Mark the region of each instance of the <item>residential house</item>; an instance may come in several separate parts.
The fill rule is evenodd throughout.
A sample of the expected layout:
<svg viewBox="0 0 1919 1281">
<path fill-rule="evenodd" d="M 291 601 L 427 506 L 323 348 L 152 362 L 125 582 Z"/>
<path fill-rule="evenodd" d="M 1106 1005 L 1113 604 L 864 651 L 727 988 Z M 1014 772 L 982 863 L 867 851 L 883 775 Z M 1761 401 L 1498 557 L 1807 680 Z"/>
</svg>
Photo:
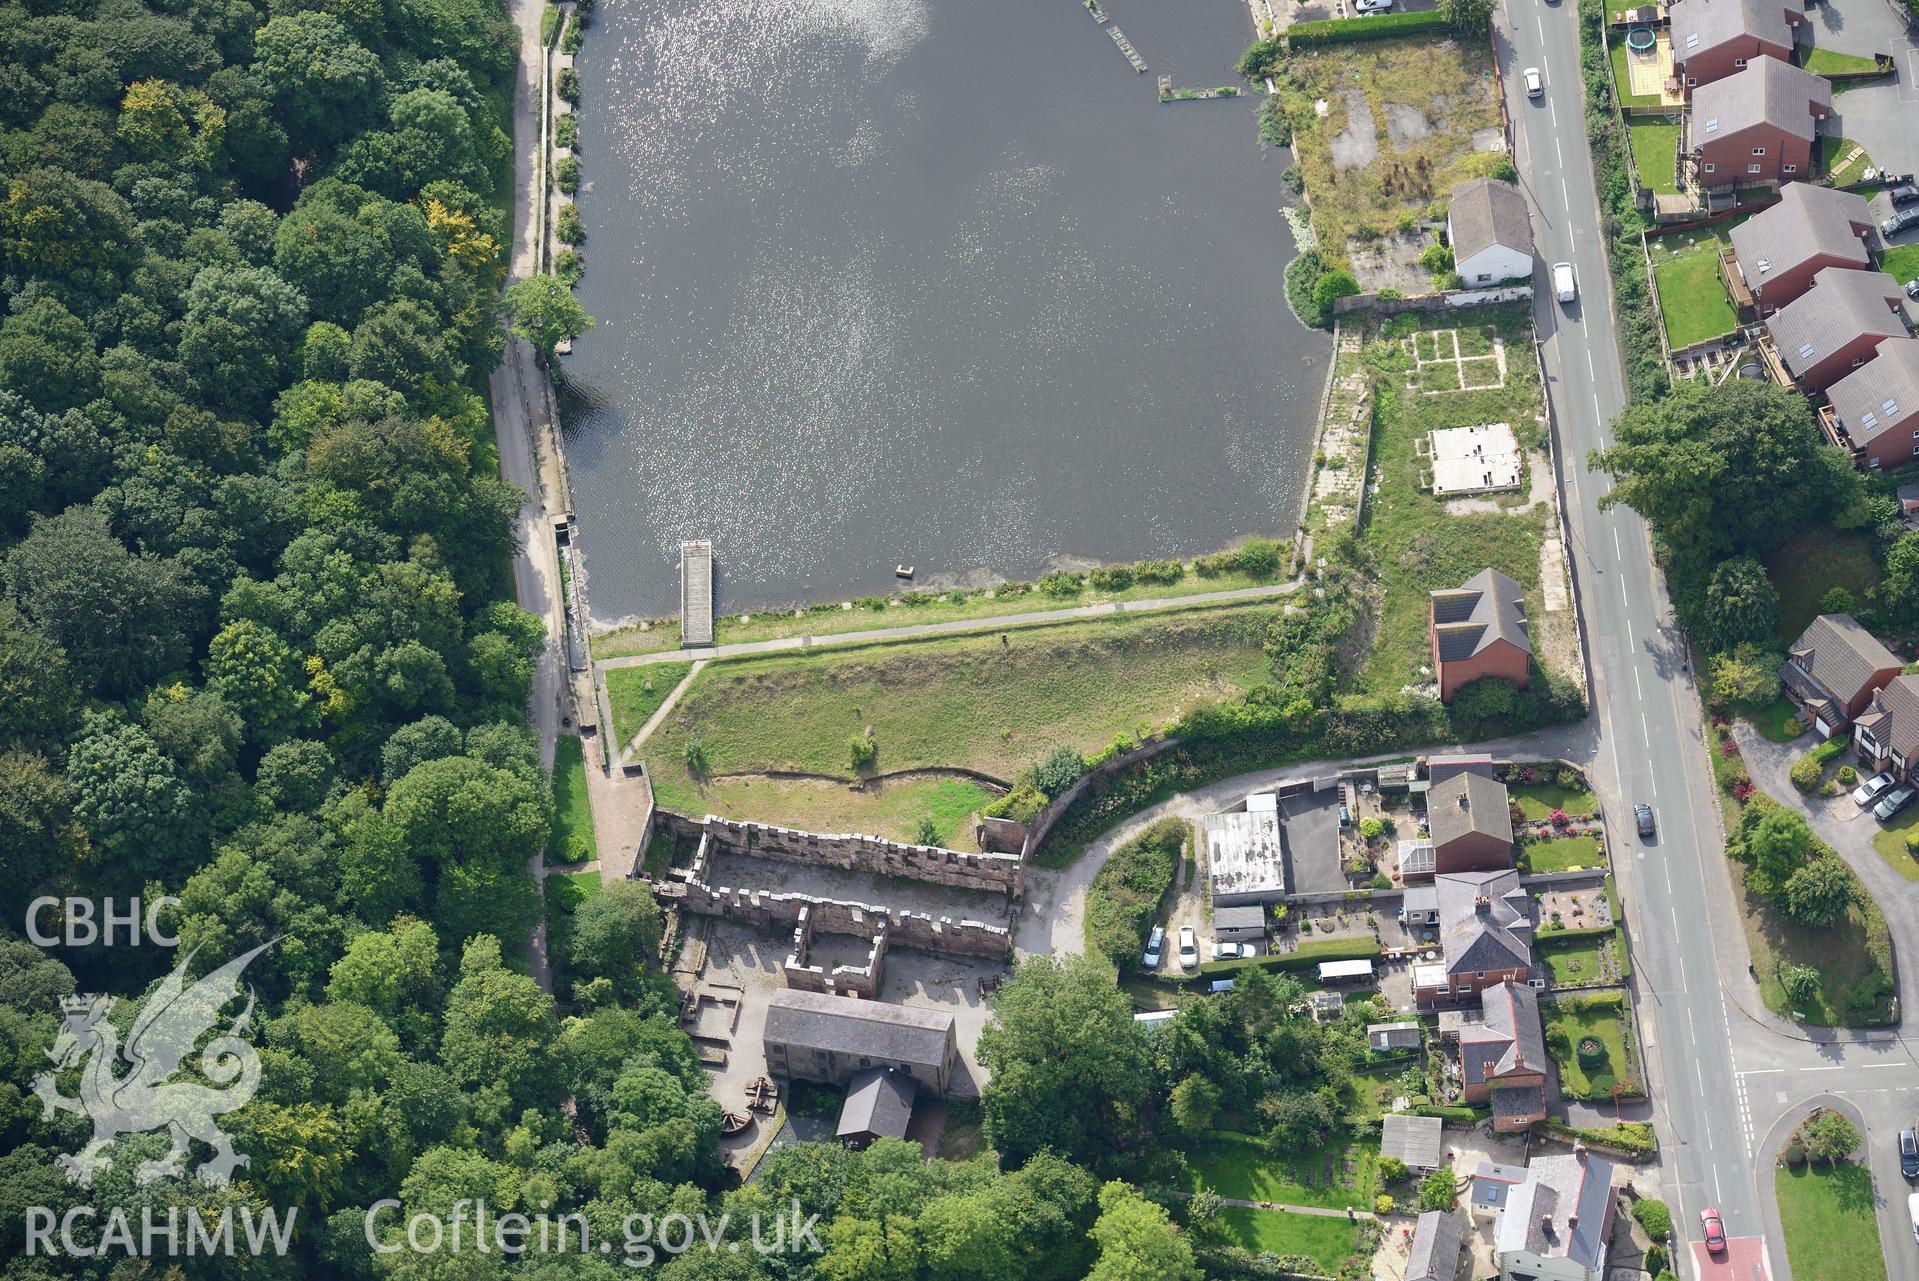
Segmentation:
<svg viewBox="0 0 1919 1281">
<path fill-rule="evenodd" d="M 1902 294 L 1893 277 L 1885 273 L 1826 268 L 1815 274 L 1812 288 L 1767 320 L 1768 329 L 1779 358 L 1799 385 L 1807 391 L 1823 391 L 1871 360 L 1880 345 L 1891 339 L 1908 337 L 1901 304 Z"/>
<path fill-rule="evenodd" d="M 1919 757 L 1919 675 L 1900 675 L 1877 692 L 1870 703 L 1853 721 L 1853 743 L 1859 757 L 1874 771 L 1891 771 L 1898 779 L 1909 780 L 1914 776 L 1913 764 Z"/>
<path fill-rule="evenodd" d="M 1819 411 L 1828 436 L 1836 444 L 1852 450 L 1856 461 L 1871 469 L 1893 469 L 1919 457 L 1919 338 L 1895 337 L 1878 344 L 1874 357 L 1827 388 L 1828 404 Z M 1910 514 L 1912 508 L 1901 498 L 1902 513 Z"/>
<path fill-rule="evenodd" d="M 1675 0 L 1669 11 L 1673 74 L 1685 91 L 1723 79 L 1762 57 L 1790 61 L 1794 46 L 1794 29 L 1803 19 L 1803 9 L 1774 0 Z"/>
<path fill-rule="evenodd" d="M 1901 661 L 1847 613 L 1818 615 L 1788 650 L 1788 660 L 1781 670 L 1782 683 L 1789 698 L 1800 708 L 1822 739 L 1845 731 L 1854 717 L 1864 711 L 1874 695 L 1900 674 Z"/>
<path fill-rule="evenodd" d="M 1404 1281 L 1453 1281 L 1460 1269 L 1465 1229 L 1465 1223 L 1451 1211 L 1428 1211 L 1419 1215 L 1415 1225 Z"/>
<path fill-rule="evenodd" d="M 1472 998 L 1484 989 L 1506 982 L 1529 982 L 1532 969 L 1532 940 L 1534 927 L 1530 899 L 1513 870 L 1439 875 L 1434 884 L 1439 916 L 1438 934 L 1442 961 L 1414 965 L 1415 1000 L 1423 1009 Z"/>
<path fill-rule="evenodd" d="M 881 1136 L 905 1139 L 919 1085 L 914 1078 L 892 1068 L 874 1067 L 855 1074 L 848 1086 L 835 1136 L 848 1147 L 863 1148 Z"/>
<path fill-rule="evenodd" d="M 1700 85 L 1693 93 L 1686 137 L 1697 185 L 1708 188 L 1783 182 L 1811 176 L 1818 124 L 1831 113 L 1831 86 L 1824 78 L 1767 56 L 1724 78 Z"/>
<path fill-rule="evenodd" d="M 1494 1103 L 1494 1127 L 1504 1132 L 1522 1131 L 1545 1115 L 1544 1092 L 1549 1057 L 1545 1048 L 1536 991 L 1526 983 L 1504 982 L 1480 991 L 1480 1020 L 1461 1024 L 1456 1035 L 1462 1095 L 1469 1104 Z"/>
<path fill-rule="evenodd" d="M 1448 209 L 1447 234 L 1454 253 L 1455 270 L 1467 286 L 1478 287 L 1509 280 L 1523 280 L 1532 277 L 1534 248 L 1525 196 L 1512 183 L 1480 177 L 1454 187 Z"/>
<path fill-rule="evenodd" d="M 1802 181 L 1785 184 L 1778 202 L 1733 228 L 1729 239 L 1742 277 L 1761 316 L 1793 301 L 1810 288 L 1815 273 L 1826 268 L 1865 269 L 1871 262 L 1865 242 L 1874 225 L 1864 196 Z"/>
<path fill-rule="evenodd" d="M 1572 1153 L 1537 1157 L 1528 1164 L 1525 1181 L 1509 1190 L 1494 1223 L 1493 1253 L 1502 1281 L 1604 1281 L 1606 1253 L 1616 1206 L 1613 1187 L 1614 1165 L 1581 1147 Z"/>
<path fill-rule="evenodd" d="M 945 1095 L 951 1082 L 957 1051 L 955 1019 L 950 1014 L 804 990 L 781 989 L 768 1000 L 762 1045 L 770 1072 L 782 1076 L 845 1086 L 868 1068 L 883 1067 L 896 1069 L 937 1095 Z"/>
<path fill-rule="evenodd" d="M 1474 772 L 1460 771 L 1432 785 L 1426 796 L 1426 812 L 1436 874 L 1498 870 L 1513 866 L 1514 832 L 1508 791 L 1505 783 Z"/>
<path fill-rule="evenodd" d="M 1457 588 L 1430 593 L 1429 638 L 1441 701 L 1449 703 L 1463 685 L 1489 675 L 1506 679 L 1523 689 L 1527 686 L 1532 651 L 1524 613 L 1524 592 L 1514 579 L 1488 567 Z"/>
</svg>

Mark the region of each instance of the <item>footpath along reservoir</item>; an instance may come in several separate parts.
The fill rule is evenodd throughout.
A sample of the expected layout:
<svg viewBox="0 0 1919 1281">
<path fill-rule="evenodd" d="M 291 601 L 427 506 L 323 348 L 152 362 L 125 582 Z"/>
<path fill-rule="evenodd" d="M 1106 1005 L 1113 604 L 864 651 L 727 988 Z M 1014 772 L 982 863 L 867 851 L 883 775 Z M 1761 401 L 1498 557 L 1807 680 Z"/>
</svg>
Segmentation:
<svg viewBox="0 0 1919 1281">
<path fill-rule="evenodd" d="M 1157 77 L 1200 88 L 1241 83 L 1231 69 L 1253 32 L 1241 0 L 1100 0 L 1151 72 L 1141 75 L 1079 0 L 668 0 L 601 6 L 579 57 L 585 273 L 579 297 L 600 323 L 565 360 L 564 437 L 595 620 L 676 614 L 680 541 L 713 540 L 720 608 L 730 611 L 891 590 L 896 563 L 918 567 L 918 585 L 1040 573 L 1058 558 L 1112 561 L 1210 552 L 1247 533 L 1285 533 L 1297 512 L 1329 350 L 1326 336 L 1301 328 L 1284 305 L 1288 152 L 1260 143 L 1256 96 L 1161 104 Z"/>
</svg>

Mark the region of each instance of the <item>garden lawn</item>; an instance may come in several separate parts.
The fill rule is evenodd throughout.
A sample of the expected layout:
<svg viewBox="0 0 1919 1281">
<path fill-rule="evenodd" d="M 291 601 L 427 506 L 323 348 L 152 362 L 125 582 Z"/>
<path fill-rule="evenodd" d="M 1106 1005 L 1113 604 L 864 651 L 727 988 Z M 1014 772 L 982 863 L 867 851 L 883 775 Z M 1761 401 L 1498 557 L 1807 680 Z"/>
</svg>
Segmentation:
<svg viewBox="0 0 1919 1281">
<path fill-rule="evenodd" d="M 1562 787 L 1556 782 L 1540 782 L 1531 784 L 1508 784 L 1510 799 L 1518 805 L 1526 818 L 1536 821 L 1546 821 L 1556 809 L 1571 815 L 1597 812 L 1598 804 L 1593 793 L 1587 789 L 1576 787 Z"/>
<path fill-rule="evenodd" d="M 927 808 L 950 817 L 963 803 L 968 814 L 987 793 L 975 779 L 941 772 L 964 770 L 1007 782 L 1062 743 L 1088 754 L 1124 735 L 1168 723 L 1200 703 L 1237 698 L 1269 677 L 1262 642 L 1270 610 L 1239 606 L 1014 630 L 1004 634 L 721 661 L 706 666 L 649 741 L 644 752 L 659 805 L 670 811 L 777 820 L 812 830 L 869 832 L 906 838 Z M 855 788 L 848 743 L 868 734 L 878 750 L 874 770 L 884 777 Z M 697 741 L 706 753 L 706 773 L 697 780 L 687 772 L 686 750 Z M 969 797 L 953 786 L 930 788 L 932 780 L 974 789 Z"/>
<path fill-rule="evenodd" d="M 1607 939 L 1598 936 L 1570 941 L 1564 946 L 1551 946 L 1551 934 L 1540 935 L 1537 951 L 1548 966 L 1554 987 L 1582 987 L 1592 985 L 1605 975 L 1603 952 Z"/>
<path fill-rule="evenodd" d="M 578 863 L 594 860 L 598 857 L 584 764 L 582 739 L 573 735 L 564 735 L 557 738 L 553 776 L 555 818 L 545 857 L 547 865 Z"/>
<path fill-rule="evenodd" d="M 1566 1028 L 1573 1051 L 1562 1056 L 1555 1051 L 1562 1091 L 1567 1097 L 1588 1100 L 1611 1099 L 1614 1084 L 1622 1085 L 1628 1095 L 1642 1092 L 1627 1046 L 1622 1021 L 1625 1015 L 1624 1009 L 1563 1010 L 1558 1003 L 1542 1003 L 1542 1012 L 1550 1022 Z M 1596 1037 L 1604 1047 L 1605 1059 L 1589 1067 L 1580 1063 L 1576 1051 L 1579 1041 L 1587 1037 Z"/>
<path fill-rule="evenodd" d="M 1653 272 L 1658 291 L 1659 305 L 1670 349 L 1677 350 L 1730 333 L 1737 327 L 1737 315 L 1719 274 L 1718 240 L 1708 239 L 1684 253 L 1655 262 Z"/>
<path fill-rule="evenodd" d="M 1629 119 L 1628 128 L 1635 168 L 1641 185 L 1657 193 L 1678 195 L 1676 164 L 1680 125 L 1663 118 Z"/>
<path fill-rule="evenodd" d="M 1206 1142 L 1187 1145 L 1187 1191 L 1209 1188 L 1224 1198 L 1334 1209 L 1370 1209 L 1377 1191 L 1377 1142 L 1275 1154 L 1256 1139 L 1223 1133 Z M 1357 1160 L 1357 1173 L 1348 1181 L 1339 1168 L 1346 1157 Z"/>
<path fill-rule="evenodd" d="M 1820 135 L 1815 163 L 1820 173 L 1830 178 L 1834 185 L 1842 186 L 1859 178 L 1867 168 L 1873 167 L 1870 155 L 1853 140 L 1829 135 Z"/>
<path fill-rule="evenodd" d="M 1545 612 L 1540 588 L 1540 549 L 1551 520 L 1546 506 L 1456 513 L 1420 485 L 1425 463 L 1417 451 L 1433 430 L 1493 422 L 1512 423 L 1524 447 L 1535 444 L 1541 403 L 1535 362 L 1526 353 L 1531 340 L 1530 313 L 1523 304 L 1446 317 L 1396 316 L 1366 348 L 1366 359 L 1376 372 L 1373 460 L 1378 487 L 1361 533 L 1378 567 L 1383 588 L 1370 652 L 1356 674 L 1356 693 L 1381 694 L 1432 683 L 1428 630 L 1431 590 L 1457 586 L 1489 565 L 1511 576 L 1524 590 L 1536 659 L 1549 668 L 1558 661 L 1549 634 L 1556 617 Z M 1493 324 L 1508 353 L 1505 387 L 1429 396 L 1407 386 L 1414 357 L 1402 341 L 1419 329 L 1473 325 Z"/>
<path fill-rule="evenodd" d="M 1870 1171 L 1863 1166 L 1844 1161 L 1836 1166 L 1776 1167 L 1775 1194 L 1790 1267 L 1795 1281 L 1885 1281 L 1886 1273 L 1875 1211 L 1875 1195 Z"/>
<path fill-rule="evenodd" d="M 1919 277 L 1919 242 L 1914 242 L 1887 250 L 1880 256 L 1879 269 L 1894 276 L 1901 285 Z"/>
<path fill-rule="evenodd" d="M 1634 95 L 1630 89 L 1629 57 L 1628 50 L 1622 39 L 1612 42 L 1610 49 L 1616 101 L 1623 107 L 1660 107 L 1663 100 L 1657 95 Z"/>
<path fill-rule="evenodd" d="M 1845 53 L 1822 47 L 1808 49 L 1802 65 L 1804 69 L 1818 75 L 1825 76 L 1841 73 L 1876 71 L 1878 65 L 1874 58 Z"/>
<path fill-rule="evenodd" d="M 1919 865 L 1906 843 L 1907 833 L 1919 824 L 1919 807 L 1910 808 L 1890 823 L 1883 826 L 1873 837 L 1874 848 L 1888 864 L 1909 881 L 1919 881 Z"/>
<path fill-rule="evenodd" d="M 1765 556 L 1765 567 L 1779 598 L 1779 640 L 1789 645 L 1821 610 L 1822 597 L 1834 587 L 1845 587 L 1858 602 L 1864 602 L 1879 583 L 1882 574 L 1869 536 L 1863 532 L 1816 525 Z"/>
<path fill-rule="evenodd" d="M 1257 1253 L 1306 1256 L 1314 1261 L 1321 1276 L 1341 1275 L 1341 1267 L 1359 1247 L 1360 1231 L 1358 1224 L 1343 1218 L 1312 1216 L 1232 1206 L 1221 1209 L 1220 1220 L 1225 1236 L 1237 1245 Z"/>
<path fill-rule="evenodd" d="M 1855 907 L 1840 924 L 1827 928 L 1806 927 L 1746 888 L 1744 865 L 1727 861 L 1764 1003 L 1772 1011 L 1788 1018 L 1803 1014 L 1805 1024 L 1824 1027 L 1863 1026 L 1890 1018 L 1890 1001 L 1884 996 L 1870 1009 L 1856 1013 L 1850 1009 L 1850 995 L 1861 982 L 1884 982 L 1890 995 L 1890 981 L 1870 952 L 1864 913 Z M 1819 994 L 1803 1008 L 1794 1009 L 1778 976 L 1783 966 L 1806 964 L 1819 972 L 1821 983 Z"/>
<path fill-rule="evenodd" d="M 1771 742 L 1780 743 L 1791 742 L 1806 732 L 1806 725 L 1800 718 L 1799 709 L 1782 693 L 1766 704 L 1744 714 L 1760 734 Z"/>
<path fill-rule="evenodd" d="M 1549 841 L 1535 842 L 1525 846 L 1525 855 L 1533 874 L 1568 870 L 1574 868 L 1596 868 L 1603 865 L 1598 838 L 1590 835 L 1557 837 Z"/>
<path fill-rule="evenodd" d="M 623 749 L 640 731 L 658 708 L 691 670 L 692 663 L 677 662 L 608 669 L 603 674 L 613 724 L 616 748 Z"/>
<path fill-rule="evenodd" d="M 1501 153 L 1475 152 L 1471 137 L 1476 130 L 1500 128 L 1489 43 L 1421 35 L 1318 48 L 1308 57 L 1289 57 L 1276 81 L 1284 111 L 1292 127 L 1295 156 L 1310 198 L 1311 223 L 1324 253 L 1342 261 L 1355 234 L 1391 232 L 1403 218 L 1423 216 L 1435 199 L 1444 200 L 1461 180 L 1490 175 L 1507 160 Z M 1411 107 L 1426 116 L 1431 132 L 1403 147 L 1381 141 L 1371 162 L 1341 169 L 1334 164 L 1333 142 L 1342 135 L 1360 135 L 1359 146 L 1372 146 L 1375 129 L 1383 130 L 1388 103 Z M 1357 96 L 1363 97 L 1370 120 L 1356 118 Z M 1323 117 L 1314 108 L 1321 100 L 1326 104 Z"/>
</svg>

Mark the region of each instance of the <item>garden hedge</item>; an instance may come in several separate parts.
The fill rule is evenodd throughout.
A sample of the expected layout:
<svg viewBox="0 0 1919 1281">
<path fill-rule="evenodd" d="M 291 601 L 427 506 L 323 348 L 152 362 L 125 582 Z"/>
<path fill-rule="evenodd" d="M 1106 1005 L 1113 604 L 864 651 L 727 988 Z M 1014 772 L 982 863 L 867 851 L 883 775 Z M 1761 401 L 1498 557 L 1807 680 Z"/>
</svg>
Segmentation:
<svg viewBox="0 0 1919 1281">
<path fill-rule="evenodd" d="M 1356 959 L 1377 959 L 1383 950 L 1379 942 L 1373 939 L 1329 939 L 1305 942 L 1294 952 L 1204 963 L 1199 968 L 1199 977 L 1220 977 L 1247 968 L 1258 968 L 1287 971 L 1309 968 L 1323 962 Z"/>
<path fill-rule="evenodd" d="M 1287 29 L 1286 38 L 1290 49 L 1369 41 L 1428 32 L 1441 32 L 1450 30 L 1447 18 L 1438 11 L 1421 12 L 1396 12 L 1366 17 L 1312 21 L 1296 24 Z"/>
</svg>

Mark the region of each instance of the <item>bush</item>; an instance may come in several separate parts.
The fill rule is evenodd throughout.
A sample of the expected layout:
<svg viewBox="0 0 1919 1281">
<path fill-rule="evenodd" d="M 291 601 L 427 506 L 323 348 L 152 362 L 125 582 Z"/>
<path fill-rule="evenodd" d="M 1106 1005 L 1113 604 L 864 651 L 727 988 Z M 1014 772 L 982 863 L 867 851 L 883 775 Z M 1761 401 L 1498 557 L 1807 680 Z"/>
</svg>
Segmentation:
<svg viewBox="0 0 1919 1281">
<path fill-rule="evenodd" d="M 1850 788 L 1856 785 L 1858 781 L 1857 771 L 1851 765 L 1845 765 L 1840 767 L 1835 776 L 1837 782 L 1844 787 Z"/>
<path fill-rule="evenodd" d="M 1135 966 L 1164 897 L 1172 885 L 1178 861 L 1191 832 L 1187 822 L 1168 817 L 1115 849 L 1087 891 L 1084 930 L 1088 950 L 1105 956 L 1118 967 Z"/>
<path fill-rule="evenodd" d="M 1663 1242 L 1669 1239 L 1671 1232 L 1671 1211 L 1661 1199 L 1647 1198 L 1639 1201 L 1633 1206 L 1633 1215 L 1653 1242 Z"/>
<path fill-rule="evenodd" d="M 571 67 L 563 67 L 557 76 L 556 89 L 559 97 L 571 104 L 579 101 L 581 89 L 580 80 L 576 70 Z"/>
<path fill-rule="evenodd" d="M 1200 557 L 1195 560 L 1195 572 L 1204 577 L 1215 577 L 1227 573 L 1238 573 L 1255 578 L 1273 578 L 1279 572 L 1285 544 L 1269 539 L 1249 538 L 1233 550 Z"/>
<path fill-rule="evenodd" d="M 980 812 L 986 817 L 1005 818 L 1030 826 L 1047 804 L 1047 797 L 1031 784 L 1022 782 L 1014 787 L 1011 791 L 984 806 Z"/>
<path fill-rule="evenodd" d="M 1393 1196 L 1388 1193 L 1380 1193 L 1375 1197 L 1374 1213 L 1383 1216 L 1393 1213 L 1395 1204 Z"/>
<path fill-rule="evenodd" d="M 568 203 L 561 206 L 556 216 L 554 235 L 565 244 L 576 245 L 585 241 L 586 235 L 576 205 Z"/>
<path fill-rule="evenodd" d="M 848 753 L 851 766 L 856 773 L 864 773 L 873 769 L 877 756 L 877 742 L 867 735 L 856 735 L 848 741 Z"/>
<path fill-rule="evenodd" d="M 1822 779 L 1823 771 L 1821 764 L 1810 753 L 1797 759 L 1789 769 L 1789 777 L 1793 785 L 1802 792 L 1810 794 L 1816 791 Z"/>
<path fill-rule="evenodd" d="M 1424 12 L 1395 12 L 1374 16 L 1297 23 L 1286 30 L 1287 45 L 1293 50 L 1334 44 L 1363 42 L 1419 33 L 1446 31 L 1449 25 L 1445 15 L 1437 11 Z"/>
<path fill-rule="evenodd" d="M 1130 567 L 1132 576 L 1137 582 L 1149 584 L 1175 584 L 1185 577 L 1185 568 L 1178 560 L 1151 560 L 1135 563 Z"/>
<path fill-rule="evenodd" d="M 1314 302 L 1327 313 L 1331 314 L 1338 299 L 1358 294 L 1360 290 L 1356 279 L 1350 272 L 1343 270 L 1333 270 L 1322 275 L 1314 286 Z"/>
<path fill-rule="evenodd" d="M 1133 572 L 1127 565 L 1101 567 L 1092 570 L 1088 576 L 1088 580 L 1094 589 L 1102 591 L 1122 591 L 1132 587 L 1134 579 Z"/>
<path fill-rule="evenodd" d="M 577 156 L 569 155 L 559 159 L 555 167 L 555 183 L 560 191 L 571 194 L 577 190 L 579 177 L 580 163 Z"/>
<path fill-rule="evenodd" d="M 583 30 L 581 24 L 576 20 L 568 21 L 560 41 L 560 48 L 563 53 L 570 55 L 577 54 L 583 42 Z"/>
<path fill-rule="evenodd" d="M 1358 828 L 1360 836 L 1369 841 L 1380 836 L 1385 829 L 1382 820 L 1375 816 L 1366 816 L 1359 821 Z"/>
<path fill-rule="evenodd" d="M 683 755 L 685 766 L 689 773 L 696 778 L 706 776 L 709 766 L 708 755 L 704 744 L 697 739 L 686 744 Z"/>
<path fill-rule="evenodd" d="M 1065 792 L 1087 772 L 1087 762 L 1078 752 L 1069 747 L 1063 746 L 1054 749 L 1033 771 L 1033 784 L 1050 799 L 1056 798 Z"/>
<path fill-rule="evenodd" d="M 1642 1261 L 1642 1266 L 1645 1271 L 1656 1276 L 1666 1271 L 1668 1257 L 1666 1249 L 1659 1245 L 1651 1245 L 1647 1250 Z"/>
<path fill-rule="evenodd" d="M 1038 588 L 1042 593 L 1056 598 L 1065 599 L 1079 596 L 1084 588 L 1079 575 L 1060 572 L 1044 575 L 1038 582 Z"/>
<path fill-rule="evenodd" d="M 559 250 L 554 256 L 554 274 L 570 288 L 576 285 L 583 275 L 584 266 L 582 257 L 577 250 L 569 247 Z"/>
<path fill-rule="evenodd" d="M 1319 279 L 1328 271 L 1324 258 L 1316 248 L 1303 249 L 1288 265 L 1285 274 L 1285 290 L 1289 306 L 1301 323 L 1312 328 L 1329 328 L 1333 322 L 1329 309 L 1316 300 L 1315 289 Z"/>
</svg>

